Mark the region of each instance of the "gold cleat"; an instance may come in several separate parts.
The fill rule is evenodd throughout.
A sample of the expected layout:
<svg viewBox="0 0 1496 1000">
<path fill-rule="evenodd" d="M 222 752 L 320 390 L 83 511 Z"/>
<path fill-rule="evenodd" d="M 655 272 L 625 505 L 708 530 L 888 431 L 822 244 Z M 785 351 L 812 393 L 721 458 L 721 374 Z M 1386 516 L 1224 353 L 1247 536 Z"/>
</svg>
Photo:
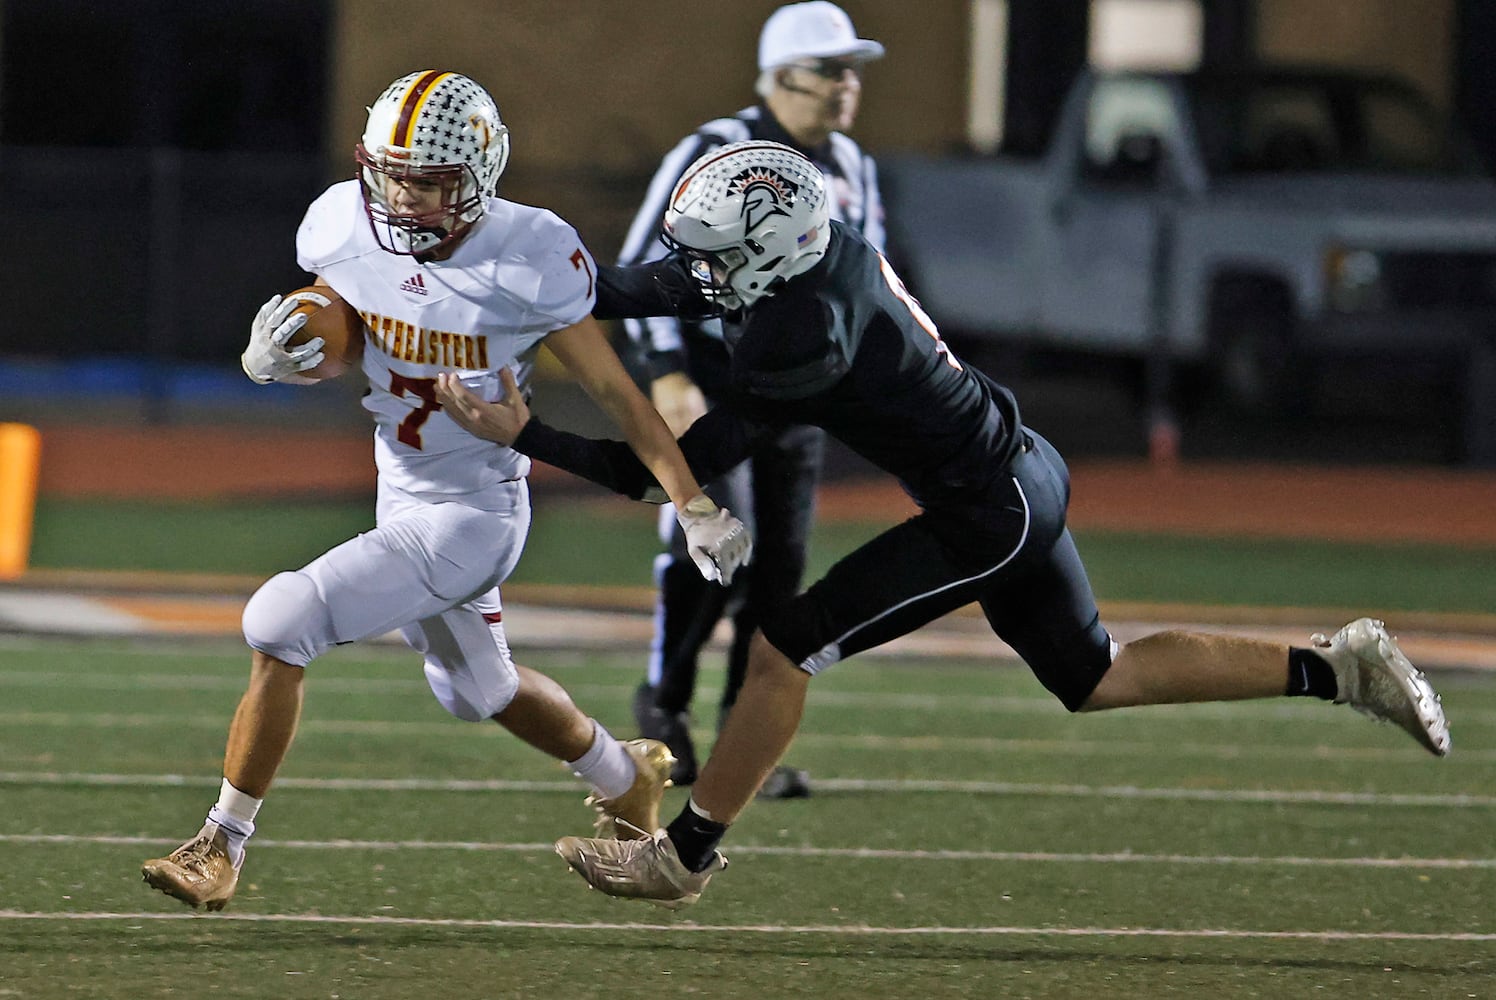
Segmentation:
<svg viewBox="0 0 1496 1000">
<path fill-rule="evenodd" d="M 659 826 L 659 810 L 665 789 L 672 785 L 670 774 L 677 759 L 663 742 L 651 739 L 637 739 L 624 742 L 624 747 L 636 764 L 636 777 L 629 790 L 612 800 L 590 795 L 585 801 L 599 813 L 593 824 L 598 839 L 623 840 L 650 836 Z"/>
<path fill-rule="evenodd" d="M 239 875 L 227 852 L 227 837 L 216 824 L 207 823 L 195 837 L 179 847 L 166 857 L 147 861 L 142 866 L 142 877 L 148 885 L 193 907 L 221 911 L 234 896 Z"/>
<path fill-rule="evenodd" d="M 665 831 L 661 828 L 651 836 L 627 840 L 565 837 L 556 842 L 555 850 L 592 887 L 610 896 L 643 900 L 673 910 L 696 903 L 712 876 L 727 867 L 727 859 L 719 852 L 714 852 L 706 870 L 693 873 L 683 865 Z"/>
</svg>

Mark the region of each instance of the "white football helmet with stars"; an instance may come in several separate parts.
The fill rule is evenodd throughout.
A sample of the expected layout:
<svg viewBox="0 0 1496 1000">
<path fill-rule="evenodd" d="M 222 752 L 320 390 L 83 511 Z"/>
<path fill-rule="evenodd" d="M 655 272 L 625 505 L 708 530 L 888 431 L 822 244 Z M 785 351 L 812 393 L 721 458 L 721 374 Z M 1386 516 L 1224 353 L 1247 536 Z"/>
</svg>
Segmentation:
<svg viewBox="0 0 1496 1000">
<path fill-rule="evenodd" d="M 462 74 L 426 69 L 395 80 L 370 107 L 366 128 L 356 151 L 366 210 L 378 242 L 387 251 L 399 254 L 427 254 L 460 238 L 485 212 L 485 199 L 494 196 L 509 155 L 510 139 L 493 99 L 480 85 Z M 401 215 L 392 210 L 386 196 L 386 179 L 439 182 L 444 196 L 440 210 L 420 216 Z"/>
</svg>

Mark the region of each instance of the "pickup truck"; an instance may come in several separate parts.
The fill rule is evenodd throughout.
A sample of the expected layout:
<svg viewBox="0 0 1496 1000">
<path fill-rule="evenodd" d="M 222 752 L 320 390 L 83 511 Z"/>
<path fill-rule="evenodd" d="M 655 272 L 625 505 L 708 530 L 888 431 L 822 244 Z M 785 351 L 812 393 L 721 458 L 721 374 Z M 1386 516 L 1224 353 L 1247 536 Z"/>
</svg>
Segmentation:
<svg viewBox="0 0 1496 1000">
<path fill-rule="evenodd" d="M 1298 405 L 1313 394 L 1305 374 L 1350 362 L 1373 362 L 1384 375 L 1437 377 L 1460 393 L 1465 458 L 1496 461 L 1496 184 L 1446 122 L 1409 85 L 1385 76 L 1316 68 L 1262 68 L 1230 72 L 1083 72 L 1071 87 L 1042 158 L 880 155 L 892 246 L 908 284 L 953 343 L 1154 360 L 1194 375 L 1175 384 L 1210 385 L 1241 407 Z"/>
</svg>

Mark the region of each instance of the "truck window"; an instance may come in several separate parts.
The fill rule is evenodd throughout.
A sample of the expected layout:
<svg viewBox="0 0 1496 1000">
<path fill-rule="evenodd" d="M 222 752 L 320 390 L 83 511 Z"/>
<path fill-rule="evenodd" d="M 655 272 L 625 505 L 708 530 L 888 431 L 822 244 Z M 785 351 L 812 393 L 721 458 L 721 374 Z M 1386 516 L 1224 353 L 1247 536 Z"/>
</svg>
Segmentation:
<svg viewBox="0 0 1496 1000">
<path fill-rule="evenodd" d="M 1319 169 L 1339 158 L 1338 143 L 1333 120 L 1324 94 L 1309 89 L 1290 87 L 1264 87 L 1247 95 L 1242 112 L 1243 159 L 1258 171 L 1275 172 Z"/>
<path fill-rule="evenodd" d="M 1410 89 L 1376 78 L 1326 73 L 1256 77 L 1250 75 L 1196 76 L 1187 91 L 1207 170 L 1214 175 L 1297 172 L 1374 171 L 1432 173 L 1458 170 L 1448 125 Z"/>
<path fill-rule="evenodd" d="M 1165 149 L 1178 131 L 1177 112 L 1168 87 L 1157 79 L 1117 77 L 1098 79 L 1091 93 L 1087 109 L 1082 176 L 1090 182 L 1109 185 L 1152 186 L 1158 182 Z"/>
<path fill-rule="evenodd" d="M 1437 123 L 1420 107 L 1393 94 L 1368 94 L 1364 103 L 1365 115 L 1365 160 L 1393 169 L 1430 170 L 1438 166 L 1446 144 L 1437 127 Z"/>
</svg>

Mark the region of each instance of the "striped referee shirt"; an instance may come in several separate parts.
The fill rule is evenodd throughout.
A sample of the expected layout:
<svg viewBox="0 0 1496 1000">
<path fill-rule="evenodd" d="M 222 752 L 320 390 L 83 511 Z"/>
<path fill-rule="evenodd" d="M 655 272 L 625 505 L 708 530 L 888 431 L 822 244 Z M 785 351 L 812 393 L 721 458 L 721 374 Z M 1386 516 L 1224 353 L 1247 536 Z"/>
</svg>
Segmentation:
<svg viewBox="0 0 1496 1000">
<path fill-rule="evenodd" d="M 813 160 L 825 174 L 832 218 L 857 229 L 880 252 L 885 244 L 884 214 L 874 161 L 846 134 L 834 132 L 816 148 L 806 148 L 797 143 L 761 103 L 726 117 L 707 122 L 677 144 L 662 160 L 628 233 L 618 261 L 621 266 L 656 260 L 668 252 L 659 237 L 671 190 L 689 165 L 705 152 L 730 143 L 752 139 L 773 141 L 789 145 Z M 688 330 L 720 340 L 723 334 L 720 321 L 689 322 L 670 317 L 655 317 L 644 320 L 625 320 L 626 333 L 648 360 L 651 379 L 684 369 Z"/>
</svg>

